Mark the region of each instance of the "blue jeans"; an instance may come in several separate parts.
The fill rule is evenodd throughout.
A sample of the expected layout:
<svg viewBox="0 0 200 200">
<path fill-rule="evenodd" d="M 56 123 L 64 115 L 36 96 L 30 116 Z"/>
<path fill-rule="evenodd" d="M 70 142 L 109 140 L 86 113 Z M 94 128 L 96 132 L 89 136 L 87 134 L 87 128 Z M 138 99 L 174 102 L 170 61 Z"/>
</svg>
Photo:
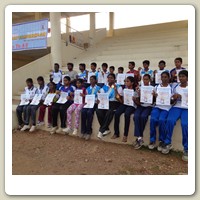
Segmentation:
<svg viewBox="0 0 200 200">
<path fill-rule="evenodd" d="M 125 122 L 124 127 L 124 136 L 128 136 L 129 127 L 130 123 L 130 115 L 135 112 L 135 107 L 129 106 L 122 104 L 117 108 L 117 109 L 115 113 L 114 129 L 115 133 L 114 134 L 118 136 L 119 136 L 120 133 L 119 132 L 120 117 L 123 112 L 124 114 L 124 118 Z"/>
<path fill-rule="evenodd" d="M 168 114 L 169 111 L 163 110 L 159 108 L 155 107 L 152 110 L 151 114 L 150 123 L 150 142 L 156 142 L 156 127 L 159 126 L 159 141 L 160 141 L 164 142 L 166 134 L 165 131 L 165 124 Z"/>
<path fill-rule="evenodd" d="M 169 112 L 166 123 L 166 133 L 165 144 L 171 144 L 171 139 L 173 134 L 173 130 L 177 120 L 180 118 L 181 119 L 182 135 L 182 144 L 184 148 L 184 151 L 188 151 L 188 109 L 187 109 L 172 107 Z"/>
<path fill-rule="evenodd" d="M 149 116 L 152 110 L 152 107 L 146 107 L 138 106 L 134 113 L 134 118 L 133 116 L 134 122 L 134 136 L 139 137 L 143 137 L 143 134 L 147 120 L 148 120 L 148 116 Z"/>
</svg>

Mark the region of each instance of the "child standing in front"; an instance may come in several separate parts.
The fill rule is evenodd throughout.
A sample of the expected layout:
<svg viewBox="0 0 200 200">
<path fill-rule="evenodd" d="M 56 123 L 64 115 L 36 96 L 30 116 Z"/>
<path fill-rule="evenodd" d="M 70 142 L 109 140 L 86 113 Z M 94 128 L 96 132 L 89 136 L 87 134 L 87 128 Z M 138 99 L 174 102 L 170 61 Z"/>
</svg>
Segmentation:
<svg viewBox="0 0 200 200">
<path fill-rule="evenodd" d="M 183 90 L 188 88 L 188 72 L 187 70 L 183 70 L 179 72 L 179 77 L 180 83 L 177 84 L 174 89 L 172 99 L 173 100 L 175 104 L 170 110 L 167 118 L 165 127 L 166 129 L 166 137 L 164 141 L 164 144 L 162 149 L 162 153 L 167 155 L 172 147 L 171 143 L 171 139 L 173 134 L 173 130 L 177 120 L 180 118 L 181 119 L 182 135 L 182 144 L 184 148 L 184 150 L 182 158 L 185 161 L 189 160 L 188 159 L 188 110 L 187 105 L 183 107 L 182 102 L 183 95 Z"/>
<path fill-rule="evenodd" d="M 83 91 L 79 94 L 82 98 L 82 102 L 80 103 L 75 102 L 68 108 L 67 113 L 67 128 L 62 131 L 69 134 L 72 130 L 72 113 L 75 112 L 75 122 L 74 129 L 72 134 L 75 135 L 79 134 L 78 133 L 78 130 L 80 118 L 80 113 L 83 107 L 85 102 L 85 98 L 84 98 L 86 93 L 86 89 L 83 87 L 83 83 L 84 83 L 83 79 L 77 79 L 76 83 L 77 89 L 75 90 L 75 94 L 76 92 L 76 90 L 82 90 Z M 76 97 L 76 94 L 73 96 L 75 97 L 74 99 L 79 97 Z"/>
</svg>

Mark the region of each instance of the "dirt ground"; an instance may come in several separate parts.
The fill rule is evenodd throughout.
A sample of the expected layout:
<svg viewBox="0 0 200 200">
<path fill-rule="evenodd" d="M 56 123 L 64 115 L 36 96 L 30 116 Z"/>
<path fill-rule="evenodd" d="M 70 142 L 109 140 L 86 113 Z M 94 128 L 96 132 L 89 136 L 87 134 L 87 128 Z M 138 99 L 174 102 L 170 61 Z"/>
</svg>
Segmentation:
<svg viewBox="0 0 200 200">
<path fill-rule="evenodd" d="M 69 136 L 56 134 L 52 135 L 45 131 L 40 130 L 34 133 L 23 132 L 17 131 L 13 131 L 12 145 L 13 161 L 12 171 L 14 175 L 180 175 L 188 173 L 188 163 L 181 160 L 182 153 L 178 152 L 171 152 L 167 155 L 162 154 L 156 150 L 149 150 L 146 146 L 139 150 L 135 150 L 131 145 L 115 144 L 97 140 L 86 141 L 78 137 Z"/>
</svg>

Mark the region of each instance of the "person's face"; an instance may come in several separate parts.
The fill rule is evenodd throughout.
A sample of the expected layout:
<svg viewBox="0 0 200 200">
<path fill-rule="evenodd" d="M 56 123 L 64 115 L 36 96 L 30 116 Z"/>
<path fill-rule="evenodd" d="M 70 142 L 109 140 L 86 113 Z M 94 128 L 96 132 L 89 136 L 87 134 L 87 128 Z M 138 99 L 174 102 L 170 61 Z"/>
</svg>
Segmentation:
<svg viewBox="0 0 200 200">
<path fill-rule="evenodd" d="M 162 84 L 163 83 L 169 83 L 169 76 L 168 75 L 164 73 L 164 74 L 161 75 Z"/>
<path fill-rule="evenodd" d="M 107 71 L 107 67 L 103 66 L 102 65 L 102 69 L 105 73 Z"/>
<path fill-rule="evenodd" d="M 118 73 L 122 73 L 124 72 L 120 69 L 118 69 Z"/>
<path fill-rule="evenodd" d="M 128 66 L 130 70 L 133 70 L 135 66 L 130 63 L 129 64 Z"/>
<path fill-rule="evenodd" d="M 114 84 L 115 82 L 115 80 L 113 76 L 108 76 L 108 83 L 110 84 Z"/>
<path fill-rule="evenodd" d="M 183 84 L 188 82 L 188 77 L 183 74 L 180 74 L 179 77 L 180 83 L 182 83 Z"/>
<path fill-rule="evenodd" d="M 145 63 L 143 65 L 144 69 L 148 69 L 149 67 L 149 65 Z"/>
<path fill-rule="evenodd" d="M 71 65 L 67 65 L 69 71 L 71 71 L 73 68 Z"/>
<path fill-rule="evenodd" d="M 96 84 L 96 80 L 92 77 L 90 77 L 90 83 L 91 85 L 95 85 Z"/>
<path fill-rule="evenodd" d="M 96 67 L 93 65 L 91 65 L 91 70 L 94 71 L 96 70 Z"/>
<path fill-rule="evenodd" d="M 178 60 L 173 61 L 175 62 L 175 66 L 178 68 L 180 68 L 182 63 Z"/>
<path fill-rule="evenodd" d="M 28 88 L 31 88 L 33 85 L 31 82 L 26 82 Z"/>
<path fill-rule="evenodd" d="M 54 69 L 57 73 L 59 69 L 58 65 L 54 65 Z"/>
<path fill-rule="evenodd" d="M 115 71 L 111 68 L 109 68 L 110 73 L 113 73 Z"/>
<path fill-rule="evenodd" d="M 40 80 L 38 80 L 38 84 L 41 86 L 44 85 L 44 82 Z"/>
<path fill-rule="evenodd" d="M 71 83 L 70 82 L 68 79 L 64 78 L 63 82 L 64 80 L 64 85 L 67 86 Z"/>
<path fill-rule="evenodd" d="M 82 71 L 84 70 L 84 67 L 81 65 L 79 65 L 79 70 Z"/>
<path fill-rule="evenodd" d="M 76 84 L 77 88 L 81 88 L 82 87 L 82 83 L 78 81 L 77 82 Z"/>
<path fill-rule="evenodd" d="M 125 80 L 125 85 L 129 88 L 134 84 L 127 78 Z"/>
<path fill-rule="evenodd" d="M 164 63 L 160 63 L 158 66 L 160 70 L 163 70 L 165 67 Z"/>
<path fill-rule="evenodd" d="M 51 82 L 49 85 L 49 89 L 52 90 L 54 89 L 54 86 Z"/>
<path fill-rule="evenodd" d="M 150 82 L 150 81 L 149 77 L 145 76 L 143 76 L 143 82 L 145 86 L 148 86 Z"/>
</svg>

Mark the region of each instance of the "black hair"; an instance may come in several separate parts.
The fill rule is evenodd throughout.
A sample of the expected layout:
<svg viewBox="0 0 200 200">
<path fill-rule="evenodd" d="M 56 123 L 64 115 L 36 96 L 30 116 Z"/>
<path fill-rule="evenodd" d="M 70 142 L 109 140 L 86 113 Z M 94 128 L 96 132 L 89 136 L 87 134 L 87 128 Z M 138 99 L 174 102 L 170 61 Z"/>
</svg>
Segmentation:
<svg viewBox="0 0 200 200">
<path fill-rule="evenodd" d="M 135 66 L 135 62 L 133 61 L 129 61 L 129 65 L 130 64 L 133 66 Z"/>
<path fill-rule="evenodd" d="M 106 63 L 102 63 L 102 67 L 104 67 L 108 68 L 108 64 Z"/>
<path fill-rule="evenodd" d="M 73 68 L 74 64 L 69 62 L 69 63 L 66 64 L 69 65 Z"/>
<path fill-rule="evenodd" d="M 62 79 L 68 79 L 66 80 L 71 81 L 71 78 L 68 76 L 66 76 Z"/>
<path fill-rule="evenodd" d="M 89 77 L 95 79 L 95 81 L 97 81 L 97 77 L 94 75 L 93 75 Z"/>
<path fill-rule="evenodd" d="M 177 57 L 176 59 L 175 57 L 175 62 L 177 60 L 181 62 L 182 64 L 182 58 L 181 57 Z"/>
<path fill-rule="evenodd" d="M 186 75 L 184 76 L 188 77 L 188 71 L 187 70 L 183 70 L 181 71 L 180 71 L 178 76 L 182 75 Z"/>
<path fill-rule="evenodd" d="M 115 74 L 110 74 L 106 77 L 112 76 L 115 80 L 116 78 Z"/>
<path fill-rule="evenodd" d="M 33 85 L 33 81 L 32 78 L 28 78 L 27 77 L 26 82 L 32 83 Z"/>
<path fill-rule="evenodd" d="M 58 63 L 54 63 L 54 67 L 55 65 L 58 66 L 59 69 L 59 64 Z"/>
<path fill-rule="evenodd" d="M 143 77 L 149 77 L 147 78 L 151 79 L 151 76 L 148 74 L 144 74 Z"/>
<path fill-rule="evenodd" d="M 149 60 L 145 60 L 144 59 L 143 64 L 147 64 L 149 66 L 150 65 L 150 61 Z"/>
<path fill-rule="evenodd" d="M 86 67 L 85 63 L 80 63 L 79 66 L 82 66 L 84 69 L 84 71 Z"/>
<path fill-rule="evenodd" d="M 44 78 L 41 76 L 40 75 L 37 79 L 37 81 L 41 81 L 44 82 Z"/>
<path fill-rule="evenodd" d="M 124 68 L 122 67 L 118 67 L 118 70 L 124 71 Z"/>
<path fill-rule="evenodd" d="M 48 84 L 53 84 L 53 87 L 56 88 L 56 84 L 52 81 Z"/>
<path fill-rule="evenodd" d="M 164 73 L 165 74 L 170 78 L 170 73 L 167 71 L 165 71 L 161 73 L 161 77 Z"/>
<path fill-rule="evenodd" d="M 159 65 L 162 64 L 166 65 L 166 62 L 164 60 L 160 60 L 162 61 L 159 61 Z"/>
<path fill-rule="evenodd" d="M 108 67 L 111 69 L 113 69 L 114 72 L 115 68 L 114 66 L 113 66 Z"/>
<path fill-rule="evenodd" d="M 132 84 L 134 91 L 136 87 L 135 78 L 131 76 L 128 76 L 126 79 L 130 80 Z"/>
<path fill-rule="evenodd" d="M 97 65 L 95 62 L 91 63 L 91 65 L 94 65 L 92 66 L 97 67 Z"/>
<path fill-rule="evenodd" d="M 83 84 L 84 80 L 79 78 L 80 79 L 77 79 L 76 83 L 79 82 L 82 84 Z"/>
</svg>

